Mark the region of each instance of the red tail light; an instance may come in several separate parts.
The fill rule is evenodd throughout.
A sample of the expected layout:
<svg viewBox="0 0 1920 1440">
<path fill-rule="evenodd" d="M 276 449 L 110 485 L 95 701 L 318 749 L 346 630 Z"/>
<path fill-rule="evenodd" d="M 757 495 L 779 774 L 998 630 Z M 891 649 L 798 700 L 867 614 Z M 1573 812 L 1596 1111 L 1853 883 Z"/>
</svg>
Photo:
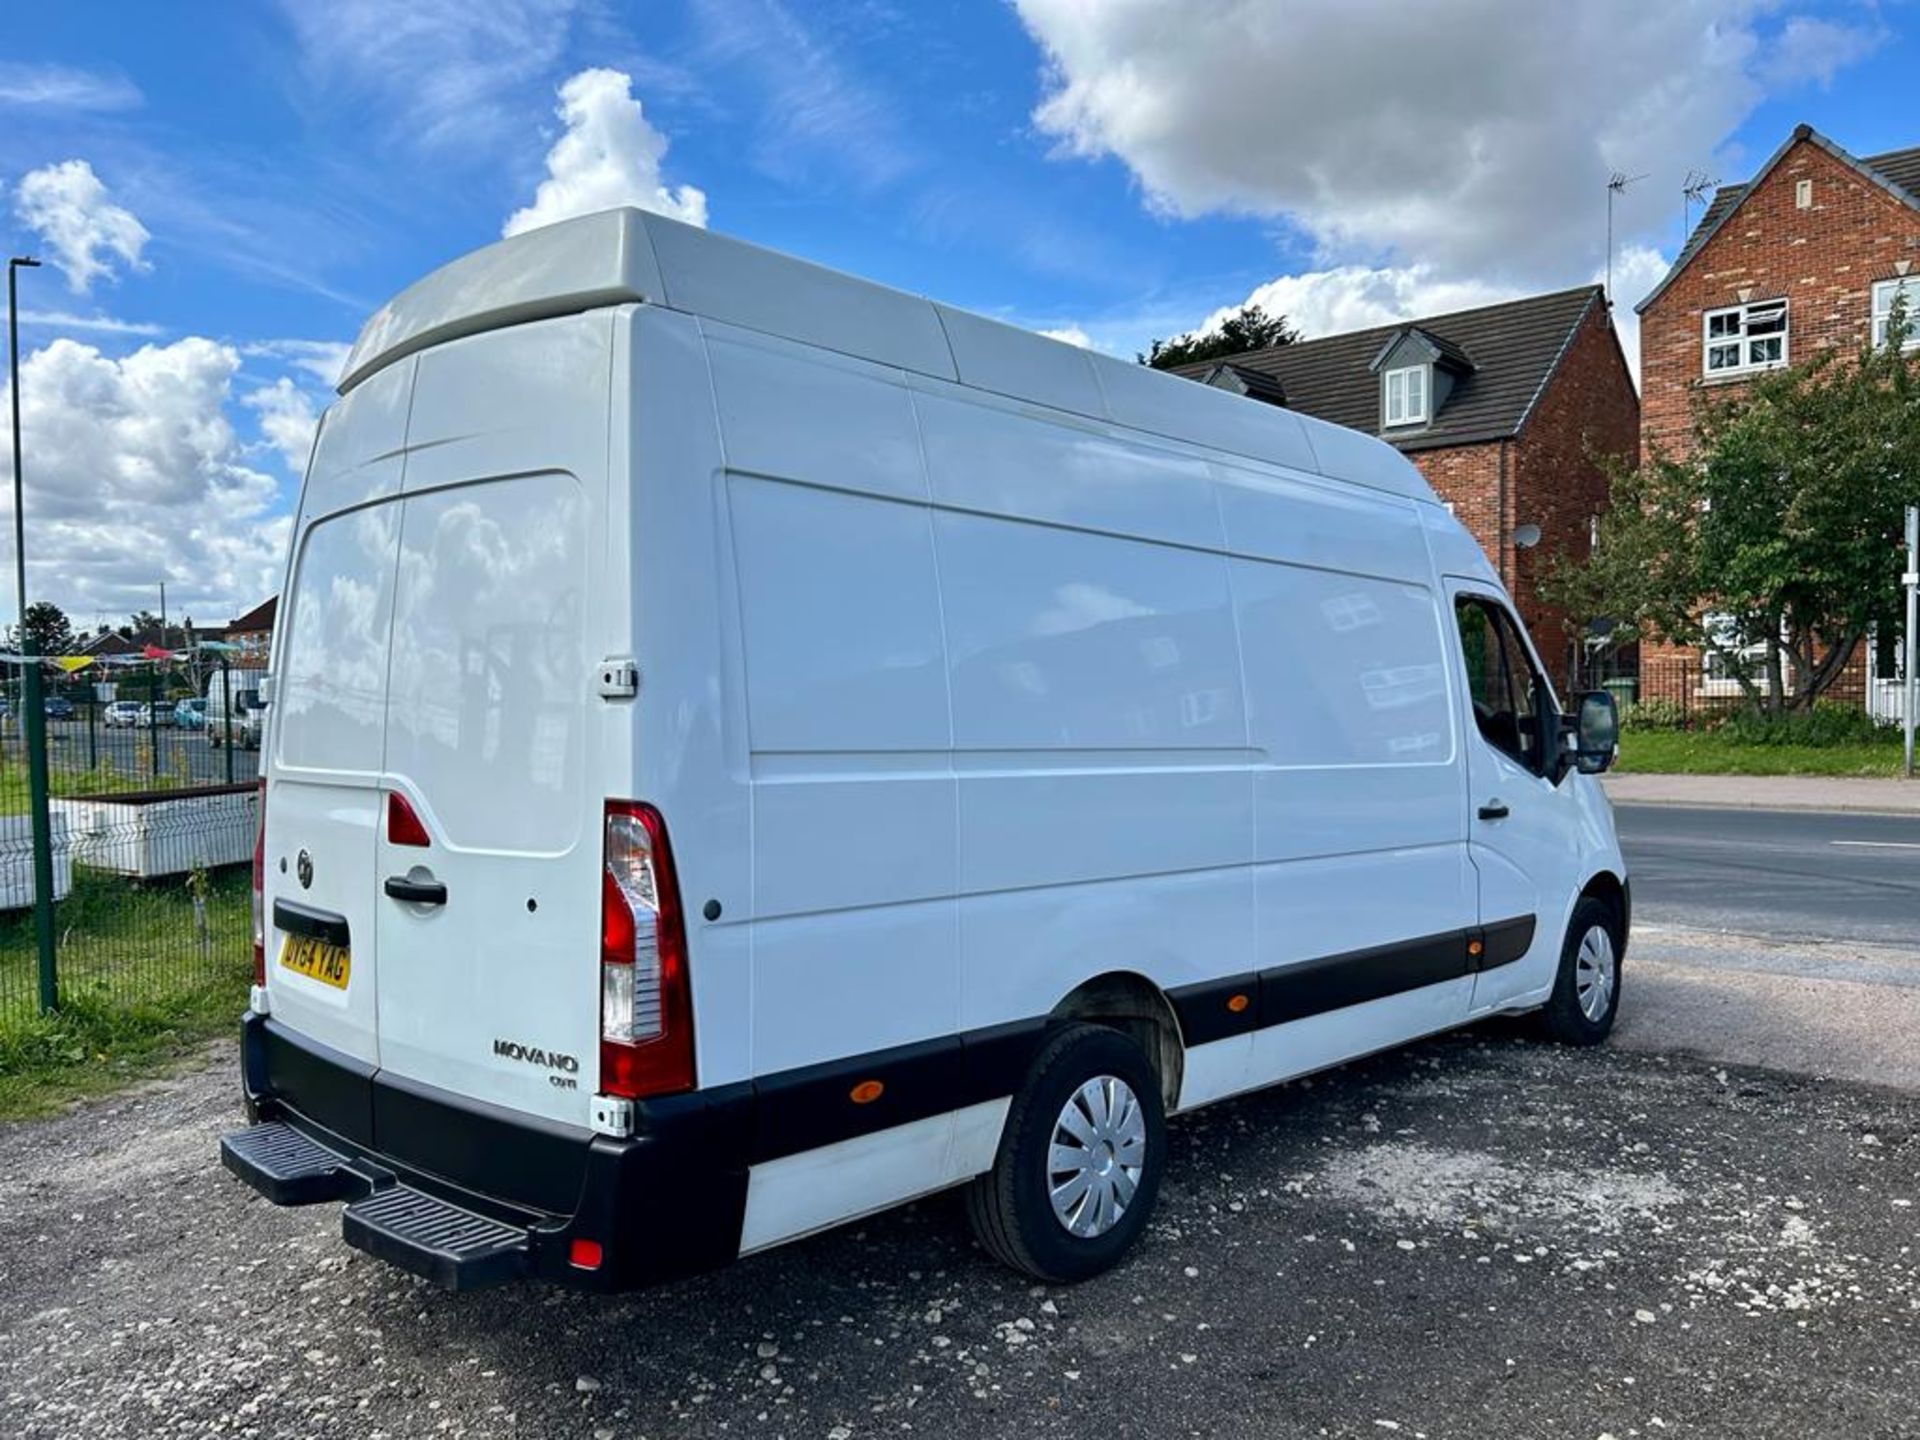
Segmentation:
<svg viewBox="0 0 1920 1440">
<path fill-rule="evenodd" d="M 264 835 L 265 831 L 267 785 L 264 779 L 258 785 L 256 807 L 256 832 L 252 863 L 251 911 L 252 934 L 253 984 L 260 986 L 266 985 L 264 881 L 265 859 Z"/>
<path fill-rule="evenodd" d="M 403 846 L 430 847 L 431 841 L 423 822 L 404 795 L 395 791 L 388 793 L 387 816 L 388 839 L 391 844 Z"/>
<path fill-rule="evenodd" d="M 602 919 L 600 1090 L 606 1094 L 634 1099 L 692 1089 L 694 1082 L 692 1010 L 683 913 L 664 822 L 654 807 L 638 802 L 608 801 L 605 814 Z"/>
</svg>

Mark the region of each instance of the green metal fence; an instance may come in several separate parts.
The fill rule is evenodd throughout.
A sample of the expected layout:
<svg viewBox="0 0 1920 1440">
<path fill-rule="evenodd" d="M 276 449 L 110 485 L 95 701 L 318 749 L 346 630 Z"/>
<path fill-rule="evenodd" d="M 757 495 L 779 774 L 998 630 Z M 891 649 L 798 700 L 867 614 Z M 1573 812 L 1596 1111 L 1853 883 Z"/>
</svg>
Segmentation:
<svg viewBox="0 0 1920 1440">
<path fill-rule="evenodd" d="M 34 920 L 36 891 L 25 731 L 16 687 L 0 719 L 0 1037 L 54 1007 L 136 1012 L 169 1011 L 222 991 L 242 1006 L 250 960 L 249 870 L 257 807 L 255 717 L 240 704 L 225 706 L 211 732 L 175 675 L 157 664 L 147 673 L 123 674 L 112 702 L 91 685 L 48 686 L 45 729 L 54 945 L 51 996 L 41 974 Z M 229 694 L 249 691 L 242 673 L 224 672 Z"/>
</svg>

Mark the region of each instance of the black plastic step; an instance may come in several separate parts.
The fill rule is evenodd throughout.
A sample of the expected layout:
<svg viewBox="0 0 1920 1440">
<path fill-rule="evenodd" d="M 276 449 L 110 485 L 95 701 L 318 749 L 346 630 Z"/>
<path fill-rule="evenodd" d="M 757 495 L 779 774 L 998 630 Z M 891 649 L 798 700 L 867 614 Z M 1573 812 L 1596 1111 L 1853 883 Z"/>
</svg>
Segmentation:
<svg viewBox="0 0 1920 1440">
<path fill-rule="evenodd" d="M 364 1192 L 371 1182 L 348 1169 L 345 1159 L 284 1122 L 266 1122 L 223 1136 L 220 1143 L 221 1158 L 227 1168 L 278 1205 L 303 1205 L 343 1199 Z"/>
<path fill-rule="evenodd" d="M 503 1283 L 525 1274 L 529 1259 L 528 1231 L 474 1213 L 404 1185 L 394 1183 L 347 1205 L 341 1215 L 346 1242 L 448 1289 L 463 1290 Z"/>
</svg>

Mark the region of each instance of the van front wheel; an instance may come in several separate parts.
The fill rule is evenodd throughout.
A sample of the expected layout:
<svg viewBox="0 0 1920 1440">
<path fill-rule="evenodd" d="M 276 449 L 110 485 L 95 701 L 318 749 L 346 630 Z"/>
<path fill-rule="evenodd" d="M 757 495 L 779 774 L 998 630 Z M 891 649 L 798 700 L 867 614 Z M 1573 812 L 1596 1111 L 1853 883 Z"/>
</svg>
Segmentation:
<svg viewBox="0 0 1920 1440">
<path fill-rule="evenodd" d="M 1071 1024 L 1049 1037 L 1010 1108 L 994 1168 L 972 1182 L 966 1195 L 970 1221 L 980 1243 L 1001 1262 L 1044 1281 L 1071 1284 L 1114 1266 L 1144 1229 L 1156 1198 L 1166 1149 L 1164 1115 L 1158 1080 L 1142 1050 L 1127 1036 L 1099 1025 Z"/>
<path fill-rule="evenodd" d="M 1565 942 L 1554 989 L 1542 1015 L 1550 1037 L 1569 1045 L 1588 1046 L 1600 1043 L 1609 1035 L 1615 1021 L 1620 995 L 1622 940 L 1614 910 L 1590 895 L 1576 904 Z"/>
</svg>

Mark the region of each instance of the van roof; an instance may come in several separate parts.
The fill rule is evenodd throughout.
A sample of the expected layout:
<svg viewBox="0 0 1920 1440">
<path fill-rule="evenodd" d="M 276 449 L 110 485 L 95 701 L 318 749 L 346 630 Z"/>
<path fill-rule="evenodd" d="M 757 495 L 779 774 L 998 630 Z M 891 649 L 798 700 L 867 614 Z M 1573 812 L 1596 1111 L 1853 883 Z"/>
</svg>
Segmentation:
<svg viewBox="0 0 1920 1440">
<path fill-rule="evenodd" d="M 436 270 L 394 297 L 369 319 L 353 347 L 338 388 L 342 395 L 388 364 L 443 341 L 529 321 L 625 303 L 649 303 L 1011 397 L 1421 500 L 1436 499 L 1423 476 L 1392 447 L 1374 437 L 1046 337 L 638 209 L 625 207 L 560 222 L 478 249 Z"/>
</svg>

